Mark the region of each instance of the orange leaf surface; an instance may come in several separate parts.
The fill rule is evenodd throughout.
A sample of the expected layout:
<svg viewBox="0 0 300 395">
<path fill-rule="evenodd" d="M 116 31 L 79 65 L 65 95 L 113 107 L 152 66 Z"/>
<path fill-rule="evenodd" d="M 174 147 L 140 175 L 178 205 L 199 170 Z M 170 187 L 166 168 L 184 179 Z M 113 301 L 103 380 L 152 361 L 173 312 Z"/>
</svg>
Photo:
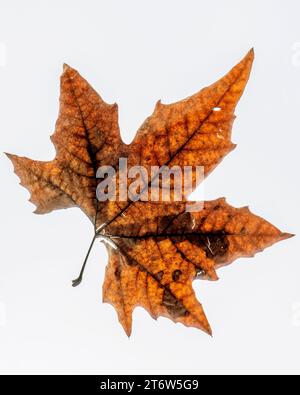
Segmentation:
<svg viewBox="0 0 300 395">
<path fill-rule="evenodd" d="M 153 318 L 164 316 L 188 326 L 192 326 L 211 334 L 211 329 L 201 304 L 197 300 L 191 284 L 195 278 L 218 281 L 217 269 L 241 257 L 249 257 L 278 241 L 288 238 L 291 234 L 283 233 L 263 219 L 251 213 L 248 208 L 233 208 L 223 199 L 204 203 L 203 209 L 191 213 L 186 207 L 192 203 L 186 200 L 189 194 L 184 192 L 181 202 L 174 199 L 176 186 L 174 182 L 170 184 L 172 198 L 170 202 L 163 201 L 160 195 L 158 201 L 143 201 L 135 195 L 112 201 L 98 201 L 96 193 L 99 182 L 97 171 L 101 166 L 111 166 L 115 171 L 116 192 L 119 196 L 124 181 L 120 176 L 119 158 L 126 159 L 129 167 L 143 166 L 151 176 L 142 180 L 141 189 L 149 197 L 147 188 L 152 181 L 159 178 L 159 173 L 150 171 L 165 166 L 182 168 L 192 165 L 192 177 L 189 187 L 189 193 L 200 183 L 196 176 L 196 166 L 202 166 L 206 177 L 235 146 L 230 140 L 235 108 L 248 80 L 254 56 L 252 49 L 242 61 L 217 82 L 186 99 L 176 103 L 166 105 L 158 102 L 153 113 L 142 125 L 130 145 L 123 144 L 120 136 L 117 105 L 108 105 L 81 76 L 78 72 L 65 64 L 61 80 L 60 109 L 55 131 L 51 138 L 56 150 L 56 156 L 52 161 L 44 162 L 8 154 L 22 185 L 28 189 L 38 214 L 44 214 L 56 209 L 79 207 L 90 219 L 94 228 L 94 242 L 98 237 L 107 244 L 109 258 L 103 288 L 103 301 L 113 304 L 127 335 L 131 335 L 133 310 L 137 305 L 145 308 Z M 74 282 L 75 286 L 81 281 L 81 276 Z M 163 187 L 160 182 L 158 188 L 161 194 Z M 132 180 L 126 179 L 130 187 Z"/>
</svg>

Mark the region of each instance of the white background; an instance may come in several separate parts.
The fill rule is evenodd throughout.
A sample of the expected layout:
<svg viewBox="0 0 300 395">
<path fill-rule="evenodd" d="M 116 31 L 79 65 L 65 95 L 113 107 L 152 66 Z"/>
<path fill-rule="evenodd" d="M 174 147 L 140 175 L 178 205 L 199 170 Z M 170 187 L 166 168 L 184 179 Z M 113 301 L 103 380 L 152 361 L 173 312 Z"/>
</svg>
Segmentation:
<svg viewBox="0 0 300 395">
<path fill-rule="evenodd" d="M 64 61 L 78 69 L 108 102 L 119 102 L 120 124 L 124 141 L 129 142 L 146 116 L 150 114 L 156 101 L 170 102 L 182 99 L 218 79 L 243 57 L 251 47 L 255 46 L 256 58 L 251 79 L 236 112 L 238 117 L 233 127 L 233 141 L 239 145 L 223 162 L 206 181 L 205 192 L 207 200 L 226 195 L 230 204 L 238 206 L 246 205 L 285 231 L 298 234 L 300 193 L 299 183 L 300 44 L 300 4 L 298 0 L 204 1 L 181 0 L 33 1 L 0 0 L 0 150 L 45 160 L 53 158 L 54 150 L 49 138 L 53 131 L 58 110 L 59 78 Z M 250 260 L 243 259 L 220 271 L 220 282 L 194 282 L 194 288 L 205 309 L 214 331 L 213 339 L 195 329 L 187 328 L 162 318 L 155 322 L 142 308 L 135 311 L 132 337 L 128 340 L 117 320 L 116 313 L 110 305 L 101 303 L 101 290 L 107 258 L 104 247 L 99 243 L 93 250 L 82 287 L 72 289 L 71 280 L 77 275 L 92 235 L 91 224 L 79 209 L 70 209 L 43 216 L 33 215 L 28 192 L 20 187 L 7 158 L 1 154 L 0 257 L 0 373 L 84 373 L 99 374 L 168 373 L 172 374 L 231 373 L 300 373 L 300 274 L 299 241 L 297 237 L 278 244 Z"/>
</svg>

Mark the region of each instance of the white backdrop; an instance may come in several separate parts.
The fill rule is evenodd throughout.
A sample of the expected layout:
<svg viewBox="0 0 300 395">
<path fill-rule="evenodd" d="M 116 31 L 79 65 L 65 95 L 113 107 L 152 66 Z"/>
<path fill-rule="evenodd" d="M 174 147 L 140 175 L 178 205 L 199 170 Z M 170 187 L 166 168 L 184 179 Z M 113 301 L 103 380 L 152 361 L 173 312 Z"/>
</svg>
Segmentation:
<svg viewBox="0 0 300 395">
<path fill-rule="evenodd" d="M 247 206 L 285 231 L 298 233 L 300 192 L 299 176 L 300 35 L 300 3 L 296 0 L 232 0 L 220 1 L 130 0 L 42 1 L 0 0 L 0 150 L 44 160 L 53 158 L 54 150 L 49 138 L 53 131 L 58 109 L 59 79 L 63 61 L 78 69 L 108 102 L 119 102 L 120 124 L 124 141 L 129 142 L 140 124 L 152 111 L 156 101 L 170 102 L 180 100 L 221 77 L 254 45 L 256 58 L 250 82 L 238 106 L 233 131 L 233 141 L 239 145 L 223 162 L 205 182 L 205 197 L 209 199 L 225 196 L 232 205 Z M 0 257 L 0 373 L 106 373 L 117 374 L 150 373 L 191 374 L 212 373 L 300 373 L 300 274 L 299 241 L 297 237 L 278 244 L 250 260 L 243 259 L 220 271 L 220 282 L 194 282 L 194 287 L 215 332 L 212 339 L 196 329 L 186 328 L 161 317 L 156 323 L 142 308 L 135 311 L 132 337 L 128 340 L 117 320 L 116 313 L 110 305 L 101 303 L 101 290 L 107 258 L 103 245 L 96 245 L 91 256 L 84 283 L 77 289 L 71 288 L 71 279 L 76 277 L 92 235 L 90 223 L 78 209 L 66 210 L 43 216 L 32 215 L 33 207 L 28 201 L 28 192 L 20 187 L 7 158 L 1 154 Z"/>
</svg>

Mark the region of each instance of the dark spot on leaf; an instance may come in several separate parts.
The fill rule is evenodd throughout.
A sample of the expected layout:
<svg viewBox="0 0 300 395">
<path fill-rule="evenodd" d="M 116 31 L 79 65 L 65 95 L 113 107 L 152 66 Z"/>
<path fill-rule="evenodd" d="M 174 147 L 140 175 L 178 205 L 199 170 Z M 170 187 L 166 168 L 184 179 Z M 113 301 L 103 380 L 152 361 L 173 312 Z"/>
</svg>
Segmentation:
<svg viewBox="0 0 300 395">
<path fill-rule="evenodd" d="M 182 273 L 181 270 L 177 269 L 178 270 L 174 270 L 172 274 L 172 278 L 174 282 L 175 281 L 179 280 L 180 277 Z"/>
<path fill-rule="evenodd" d="M 196 245 L 204 250 L 208 258 L 213 259 L 224 256 L 228 250 L 229 244 L 226 234 L 223 232 L 216 232 L 212 233 L 200 234 L 191 235 L 187 237 L 191 243 Z"/>
<path fill-rule="evenodd" d="M 187 311 L 180 300 L 176 299 L 176 297 L 167 289 L 165 289 L 163 295 L 163 304 L 167 309 L 170 315 L 174 318 L 183 317 L 181 316 L 186 316 L 187 312 Z"/>
<path fill-rule="evenodd" d="M 157 280 L 160 281 L 161 281 L 162 278 L 164 273 L 163 271 L 159 271 L 156 275 Z"/>
<path fill-rule="evenodd" d="M 202 217 L 199 224 L 200 226 L 201 227 L 204 223 L 207 217 L 205 216 L 203 217 Z"/>
<path fill-rule="evenodd" d="M 182 233 L 185 232 L 191 231 L 192 230 L 192 226 L 193 222 L 192 221 L 192 217 L 190 213 L 186 212 L 179 216 L 180 226 L 182 230 Z"/>
<path fill-rule="evenodd" d="M 178 228 L 179 223 L 180 225 L 180 233 L 183 233 L 188 232 L 192 230 L 192 225 L 191 214 L 187 212 L 185 212 L 179 215 L 176 215 L 164 216 L 160 221 L 158 229 L 159 232 L 165 231 L 169 234 L 174 233 L 178 233 L 179 229 Z"/>
<path fill-rule="evenodd" d="M 126 256 L 126 260 L 129 266 L 136 266 L 137 264 L 136 260 L 132 258 L 128 255 Z"/>
<path fill-rule="evenodd" d="M 91 143 L 90 148 L 93 153 L 96 153 L 98 149 L 98 146 Z M 98 137 L 100 136 L 99 132 L 97 129 L 96 136 Z"/>
<path fill-rule="evenodd" d="M 220 233 L 211 234 L 210 236 L 207 236 L 207 242 L 206 246 L 207 246 L 206 252 L 208 257 L 210 258 L 217 257 L 221 257 L 225 255 L 228 249 L 229 245 L 226 235 L 224 233 L 220 232 Z"/>
<path fill-rule="evenodd" d="M 120 267 L 116 268 L 115 273 L 114 273 L 117 280 L 119 280 L 121 276 L 120 269 L 118 268 Z"/>
<path fill-rule="evenodd" d="M 158 227 L 158 232 L 160 233 L 165 230 L 171 225 L 173 221 L 176 217 L 175 215 L 171 215 L 169 216 L 165 216 L 160 219 Z"/>
</svg>

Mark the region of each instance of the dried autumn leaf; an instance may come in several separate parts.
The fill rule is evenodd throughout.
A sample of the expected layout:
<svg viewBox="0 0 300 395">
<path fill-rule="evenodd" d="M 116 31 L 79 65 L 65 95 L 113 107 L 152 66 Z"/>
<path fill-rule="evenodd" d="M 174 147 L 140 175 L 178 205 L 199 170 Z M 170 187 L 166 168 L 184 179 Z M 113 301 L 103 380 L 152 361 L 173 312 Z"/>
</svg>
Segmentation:
<svg viewBox="0 0 300 395">
<path fill-rule="evenodd" d="M 180 202 L 154 202 L 137 200 L 135 195 L 122 201 L 99 201 L 95 195 L 98 184 L 97 171 L 101 166 L 112 166 L 116 171 L 115 179 L 117 194 L 123 186 L 119 179 L 119 158 L 126 158 L 129 167 L 140 165 L 150 171 L 155 166 L 193 166 L 193 174 L 190 191 L 197 186 L 195 166 L 203 166 L 205 175 L 209 174 L 235 146 L 231 141 L 231 131 L 235 108 L 248 80 L 254 55 L 252 49 L 244 59 L 219 81 L 184 100 L 173 104 L 165 105 L 158 102 L 153 113 L 140 128 L 130 146 L 123 143 L 120 136 L 117 105 L 108 105 L 75 70 L 65 65 L 61 80 L 60 111 L 52 141 L 57 149 L 54 161 L 42 162 L 8 154 L 23 185 L 30 191 L 32 201 L 36 206 L 36 213 L 43 214 L 60 208 L 80 207 L 94 225 L 94 240 L 98 237 L 107 243 L 109 257 L 103 289 L 103 301 L 113 305 L 127 334 L 131 333 L 133 309 L 137 306 L 143 306 L 154 318 L 164 316 L 188 326 L 193 326 L 211 334 L 211 329 L 201 305 L 196 299 L 191 282 L 196 278 L 218 280 L 216 269 L 232 262 L 239 257 L 249 257 L 278 241 L 288 238 L 291 234 L 283 233 L 266 221 L 250 212 L 248 208 L 234 209 L 223 199 L 204 203 L 203 209 L 197 212 L 188 212 L 187 193 Z M 159 175 L 151 172 L 151 178 L 143 181 L 143 188 Z M 74 285 L 82 281 L 80 277 Z"/>
</svg>

